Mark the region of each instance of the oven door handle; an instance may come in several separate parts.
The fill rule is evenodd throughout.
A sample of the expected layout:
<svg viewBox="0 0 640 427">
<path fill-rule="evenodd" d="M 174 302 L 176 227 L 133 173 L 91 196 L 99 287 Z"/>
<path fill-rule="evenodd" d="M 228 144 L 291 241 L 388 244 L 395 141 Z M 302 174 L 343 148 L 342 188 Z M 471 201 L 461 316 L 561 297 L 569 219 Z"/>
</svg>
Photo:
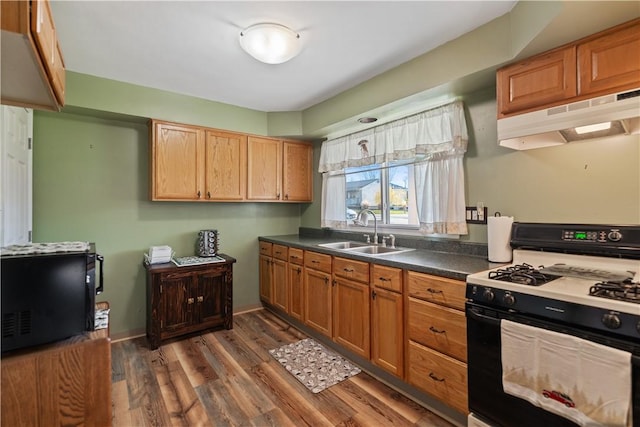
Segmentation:
<svg viewBox="0 0 640 427">
<path fill-rule="evenodd" d="M 469 317 L 480 322 L 487 323 L 496 326 L 500 326 L 500 319 L 482 314 L 478 312 L 482 310 L 474 307 L 468 307 L 466 311 L 468 317 Z"/>
</svg>

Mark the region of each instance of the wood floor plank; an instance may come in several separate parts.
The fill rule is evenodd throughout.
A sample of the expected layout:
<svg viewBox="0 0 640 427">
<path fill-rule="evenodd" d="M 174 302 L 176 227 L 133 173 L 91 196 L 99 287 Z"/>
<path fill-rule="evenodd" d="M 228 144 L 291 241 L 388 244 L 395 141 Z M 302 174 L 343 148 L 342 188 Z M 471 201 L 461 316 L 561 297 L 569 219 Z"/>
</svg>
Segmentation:
<svg viewBox="0 0 640 427">
<path fill-rule="evenodd" d="M 206 413 L 193 387 L 191 382 L 184 371 L 183 366 L 177 360 L 164 366 L 156 366 L 155 370 L 162 396 L 172 421 L 171 425 L 174 426 L 182 425 L 187 426 L 201 426 L 212 425 L 208 420 Z"/>
<path fill-rule="evenodd" d="M 373 427 L 401 426 L 450 427 L 451 424 L 363 372 L 319 393 L 312 393 L 270 355 L 269 350 L 307 338 L 304 334 L 269 311 L 259 310 L 234 316 L 234 329 L 211 332 L 163 344 L 156 350 L 150 351 L 145 337 L 112 343 L 112 398 L 114 427 L 162 427 L 212 425 L 219 426 L 256 426 L 261 427 L 316 426 Z"/>
</svg>

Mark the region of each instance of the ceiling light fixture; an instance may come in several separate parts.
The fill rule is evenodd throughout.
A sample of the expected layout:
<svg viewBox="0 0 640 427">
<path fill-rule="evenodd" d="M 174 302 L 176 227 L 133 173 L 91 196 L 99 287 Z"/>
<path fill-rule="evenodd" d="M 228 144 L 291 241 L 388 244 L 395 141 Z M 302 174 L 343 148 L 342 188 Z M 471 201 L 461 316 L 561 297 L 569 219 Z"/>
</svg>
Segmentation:
<svg viewBox="0 0 640 427">
<path fill-rule="evenodd" d="M 269 64 L 279 64 L 288 61 L 298 55 L 301 49 L 300 37 L 298 33 L 283 25 L 272 23 L 258 23 L 250 26 L 240 32 L 239 41 L 241 46 L 249 55 L 262 62 Z"/>
</svg>

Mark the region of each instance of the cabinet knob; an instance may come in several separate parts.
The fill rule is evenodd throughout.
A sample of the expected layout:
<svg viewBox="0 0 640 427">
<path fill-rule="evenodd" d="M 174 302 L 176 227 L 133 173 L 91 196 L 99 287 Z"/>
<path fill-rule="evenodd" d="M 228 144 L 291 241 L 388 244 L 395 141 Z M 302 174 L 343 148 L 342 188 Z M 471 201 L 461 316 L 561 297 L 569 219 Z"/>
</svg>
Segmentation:
<svg viewBox="0 0 640 427">
<path fill-rule="evenodd" d="M 211 194 L 209 190 L 207 193 L 207 198 L 211 199 L 209 198 L 211 198 Z"/>
<path fill-rule="evenodd" d="M 187 300 L 187 304 L 189 304 L 189 305 L 194 303 L 194 298 L 190 297 L 192 298 L 188 298 Z"/>
<path fill-rule="evenodd" d="M 277 193 L 276 196 L 276 197 L 279 201 L 280 197 L 280 193 Z"/>
<path fill-rule="evenodd" d="M 203 296 L 198 296 L 197 298 L 197 302 L 202 303 L 204 299 Z"/>
<path fill-rule="evenodd" d="M 202 197 L 201 196 L 201 192 L 199 190 L 197 193 L 198 198 Z"/>
<path fill-rule="evenodd" d="M 288 194 L 285 194 L 284 198 L 286 199 L 284 200 L 288 200 Z"/>
</svg>

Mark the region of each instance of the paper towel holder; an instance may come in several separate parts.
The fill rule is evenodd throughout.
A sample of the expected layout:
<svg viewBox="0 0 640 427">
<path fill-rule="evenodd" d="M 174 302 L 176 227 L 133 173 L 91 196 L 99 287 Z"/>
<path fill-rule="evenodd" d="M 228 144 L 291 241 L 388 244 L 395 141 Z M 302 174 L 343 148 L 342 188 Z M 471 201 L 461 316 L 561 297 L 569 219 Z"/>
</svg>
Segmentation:
<svg viewBox="0 0 640 427">
<path fill-rule="evenodd" d="M 470 224 L 487 224 L 487 220 L 488 208 L 484 207 L 479 210 L 477 206 L 466 206 L 466 222 Z"/>
</svg>

